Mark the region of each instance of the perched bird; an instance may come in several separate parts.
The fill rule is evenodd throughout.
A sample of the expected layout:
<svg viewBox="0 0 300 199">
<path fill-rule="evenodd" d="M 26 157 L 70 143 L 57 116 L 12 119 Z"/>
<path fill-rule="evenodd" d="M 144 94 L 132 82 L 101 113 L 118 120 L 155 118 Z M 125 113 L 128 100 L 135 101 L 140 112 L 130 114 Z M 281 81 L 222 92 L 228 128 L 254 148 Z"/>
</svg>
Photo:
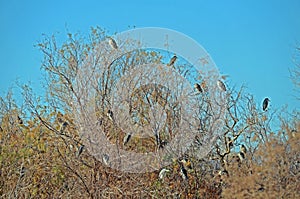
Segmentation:
<svg viewBox="0 0 300 199">
<path fill-rule="evenodd" d="M 175 61 L 176 63 L 177 57 L 175 54 L 171 59 L 168 65 L 169 66 L 170 66 L 174 65 Z"/>
<path fill-rule="evenodd" d="M 163 168 L 159 173 L 159 179 L 162 179 L 160 180 L 164 179 L 168 171 L 169 173 L 170 171 L 170 170 Z"/>
<path fill-rule="evenodd" d="M 203 90 L 201 86 L 199 85 L 201 84 L 195 83 L 194 86 L 195 89 L 201 93 L 203 92 Z"/>
<path fill-rule="evenodd" d="M 268 107 L 270 100 L 269 98 L 265 98 L 263 102 L 263 111 L 266 111 Z"/>
<path fill-rule="evenodd" d="M 242 161 L 245 159 L 245 158 L 247 151 L 246 147 L 244 147 L 246 146 L 242 144 L 240 147 L 240 153 L 239 151 L 238 156 L 241 162 Z"/>
<path fill-rule="evenodd" d="M 108 110 L 107 113 L 107 117 L 112 121 L 114 121 L 113 114 L 114 113 L 110 110 Z"/>
<path fill-rule="evenodd" d="M 220 90 L 225 92 L 227 90 L 225 84 L 220 80 L 218 80 L 217 83 L 217 85 Z"/>
<path fill-rule="evenodd" d="M 78 155 L 77 153 L 78 158 L 82 153 L 84 148 L 84 145 L 81 145 L 78 150 Z"/>
<path fill-rule="evenodd" d="M 293 129 L 292 131 L 291 129 L 291 133 L 292 137 L 296 137 L 297 130 Z"/>
<path fill-rule="evenodd" d="M 180 165 L 180 174 L 183 179 L 184 180 L 188 180 L 187 170 L 185 168 L 182 162 Z"/>
<path fill-rule="evenodd" d="M 239 152 L 238 155 L 240 161 L 243 161 L 245 158 L 245 154 L 243 152 Z"/>
<path fill-rule="evenodd" d="M 107 165 L 108 165 L 109 160 L 109 156 L 107 154 L 103 154 L 103 155 L 102 159 L 104 164 Z"/>
<path fill-rule="evenodd" d="M 242 144 L 240 147 L 240 152 L 244 153 L 245 155 L 247 153 L 247 149 L 246 149 L 245 145 Z"/>
<path fill-rule="evenodd" d="M 57 119 L 59 123 L 63 123 L 64 122 L 63 118 L 63 114 L 60 112 L 58 112 L 57 115 Z"/>
<path fill-rule="evenodd" d="M 123 145 L 126 145 L 129 141 L 131 137 L 131 136 L 130 132 L 128 135 L 127 133 L 124 137 L 123 141 Z"/>
<path fill-rule="evenodd" d="M 192 165 L 190 160 L 188 158 L 184 158 L 180 161 L 186 169 L 192 169 Z"/>
<path fill-rule="evenodd" d="M 109 44 L 111 47 L 112 48 L 116 50 L 118 49 L 118 47 L 116 41 L 112 38 L 110 36 L 109 40 Z"/>
<path fill-rule="evenodd" d="M 73 148 L 73 145 L 71 143 L 69 146 L 70 150 L 74 149 Z"/>
<path fill-rule="evenodd" d="M 18 116 L 17 115 L 18 122 L 20 125 L 23 124 L 23 120 Z"/>
<path fill-rule="evenodd" d="M 60 133 L 63 133 L 68 125 L 68 123 L 66 121 L 62 123 L 60 129 Z"/>
<path fill-rule="evenodd" d="M 265 189 L 263 184 L 260 184 L 260 188 L 258 188 L 259 193 L 260 192 L 263 192 Z"/>
</svg>

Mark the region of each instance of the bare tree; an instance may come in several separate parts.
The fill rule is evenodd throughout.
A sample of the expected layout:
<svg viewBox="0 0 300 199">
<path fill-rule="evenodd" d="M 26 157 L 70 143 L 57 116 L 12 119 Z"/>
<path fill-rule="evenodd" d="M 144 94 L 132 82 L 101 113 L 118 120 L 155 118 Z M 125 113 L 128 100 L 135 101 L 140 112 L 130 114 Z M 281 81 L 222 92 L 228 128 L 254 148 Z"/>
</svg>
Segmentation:
<svg viewBox="0 0 300 199">
<path fill-rule="evenodd" d="M 276 131 L 272 128 L 277 111 L 263 111 L 252 95 L 247 93 L 244 87 L 232 89 L 224 77 L 216 77 L 215 81 L 211 82 L 208 75 L 194 69 L 193 65 L 186 63 L 177 55 L 172 67 L 168 67 L 169 59 L 165 59 L 165 53 L 151 49 L 135 49 L 136 41 L 115 39 L 114 48 L 104 30 L 92 27 L 90 34 L 86 37 L 79 34 L 68 34 L 65 43 L 57 42 L 56 36 L 44 36 L 43 40 L 36 45 L 43 54 L 42 70 L 45 74 L 46 98 L 36 96 L 29 86 L 23 85 L 23 97 L 28 112 L 17 106 L 9 92 L 6 99 L 0 98 L 0 143 L 0 193 L 2 197 L 23 198 L 34 197 L 55 198 L 80 197 L 84 198 L 145 197 L 159 198 L 166 197 L 214 198 L 225 197 L 261 197 L 274 194 L 274 197 L 298 197 L 299 148 L 296 141 L 299 133 L 299 115 L 280 116 L 280 130 Z M 164 165 L 160 170 L 142 173 L 120 171 L 115 165 L 136 163 L 133 158 L 123 159 L 124 151 L 142 156 L 147 153 L 155 154 L 149 166 L 158 166 L 154 160 L 165 151 L 172 152 L 182 148 L 176 156 L 167 157 L 169 164 Z M 92 122 L 95 127 L 92 134 L 86 134 L 82 124 Z M 218 135 L 210 134 L 214 125 L 222 124 Z M 115 146 L 115 158 L 112 152 L 111 145 Z M 294 73 L 294 81 L 298 80 L 298 73 Z M 97 143 L 97 139 L 105 139 L 104 143 Z M 187 143 L 188 147 L 179 147 Z M 203 65 L 208 63 L 203 59 Z M 220 122 L 215 123 L 217 117 Z M 183 123 L 183 128 L 178 128 Z"/>
</svg>

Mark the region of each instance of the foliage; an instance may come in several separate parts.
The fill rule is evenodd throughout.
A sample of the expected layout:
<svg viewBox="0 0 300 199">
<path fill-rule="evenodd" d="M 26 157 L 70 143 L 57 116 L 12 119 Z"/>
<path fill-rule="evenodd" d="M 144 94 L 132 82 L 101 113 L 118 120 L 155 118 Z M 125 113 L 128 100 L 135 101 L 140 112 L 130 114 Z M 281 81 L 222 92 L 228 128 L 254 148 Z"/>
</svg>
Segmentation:
<svg viewBox="0 0 300 199">
<path fill-rule="evenodd" d="M 78 132 L 78 125 L 76 124 L 71 101 L 77 94 L 74 88 L 76 74 L 85 59 L 98 43 L 107 37 L 105 31 L 97 27 L 92 29 L 88 37 L 84 37 L 79 34 L 68 33 L 66 42 L 59 46 L 55 36 L 45 36 L 43 40 L 36 45 L 41 51 L 44 57 L 41 70 L 45 72 L 46 82 L 45 86 L 47 93 L 45 100 L 36 97 L 29 86 L 23 86 L 24 105 L 18 106 L 14 101 L 11 92 L 4 98 L 0 98 L 0 116 L 1 120 L 0 137 L 0 194 L 2 198 L 160 198 L 263 198 L 300 198 L 299 176 L 300 156 L 299 133 L 300 129 L 299 112 L 289 116 L 276 116 L 274 111 L 263 112 L 256 102 L 252 95 L 245 93 L 244 88 L 236 89 L 227 89 L 230 96 L 226 117 L 223 136 L 219 138 L 216 144 L 205 158 L 198 159 L 193 148 L 165 169 L 169 170 L 163 180 L 159 178 L 159 171 L 140 174 L 124 173 L 113 169 L 103 164 L 95 158 L 84 148 L 80 155 L 83 144 Z M 105 132 L 110 141 L 124 140 L 117 136 L 124 136 L 120 130 L 113 127 L 113 123 L 106 116 L 109 103 L 109 97 L 114 79 L 122 75 L 122 71 L 118 74 L 107 71 L 99 77 L 102 81 L 98 89 L 99 98 L 97 114 L 104 126 Z M 121 64 L 124 70 L 137 63 L 162 62 L 163 58 L 161 54 L 148 51 L 135 51 L 120 58 L 112 67 L 116 72 Z M 167 98 L 150 89 L 153 99 L 162 104 L 166 104 Z M 134 101 L 141 107 L 146 107 L 141 90 Z M 136 117 L 147 122 L 144 115 L 145 109 L 137 110 Z M 271 127 L 277 117 L 280 119 L 280 128 L 274 131 Z M 134 141 L 126 148 L 132 151 L 137 145 L 139 150 L 145 150 Z M 145 140 L 142 144 L 153 150 L 155 146 L 151 140 Z M 187 171 L 188 180 L 184 180 L 180 173 L 183 166 Z M 170 124 L 177 121 L 176 113 L 170 113 Z M 245 157 L 241 158 L 241 145 L 246 147 Z M 202 127 L 204 131 L 207 126 L 204 121 Z M 182 163 L 183 158 L 187 160 Z"/>
</svg>

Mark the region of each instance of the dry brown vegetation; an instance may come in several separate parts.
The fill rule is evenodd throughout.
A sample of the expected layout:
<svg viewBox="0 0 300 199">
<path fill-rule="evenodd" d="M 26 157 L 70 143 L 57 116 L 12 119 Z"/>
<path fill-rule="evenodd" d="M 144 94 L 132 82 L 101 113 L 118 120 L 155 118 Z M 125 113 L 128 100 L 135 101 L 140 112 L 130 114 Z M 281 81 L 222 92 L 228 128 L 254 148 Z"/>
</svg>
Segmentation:
<svg viewBox="0 0 300 199">
<path fill-rule="evenodd" d="M 36 97 L 28 85 L 23 87 L 24 105 L 18 106 L 9 92 L 0 102 L 0 194 L 1 198 L 300 198 L 300 146 L 299 142 L 300 134 L 300 116 L 298 111 L 287 116 L 270 111 L 263 112 L 252 96 L 246 93 L 243 88 L 237 89 L 229 89 L 230 97 L 227 106 L 227 113 L 224 119 L 224 131 L 208 155 L 201 159 L 197 158 L 196 151 L 190 150 L 181 158 L 187 160 L 183 163 L 175 159 L 172 164 L 166 167 L 169 171 L 163 179 L 159 178 L 159 171 L 144 173 L 126 173 L 110 168 L 94 157 L 84 148 L 81 154 L 79 152 L 83 144 L 78 133 L 78 128 L 72 108 L 72 100 L 76 94 L 74 87 L 76 74 L 86 56 L 93 50 L 97 43 L 106 37 L 105 32 L 98 28 L 92 28 L 91 34 L 86 38 L 76 34 L 69 34 L 66 42 L 59 46 L 54 37 L 45 37 L 37 46 L 43 54 L 42 70 L 45 71 L 47 95 L 45 100 Z M 153 52 L 137 51 L 129 55 L 121 57 L 114 66 L 100 77 L 96 114 L 101 120 L 105 133 L 110 141 L 123 140 L 124 134 L 120 129 L 116 129 L 110 119 L 106 117 L 109 101 L 108 97 L 114 80 L 120 74 L 110 72 L 116 70 L 117 66 L 122 64 L 124 71 L 134 63 L 162 62 L 161 55 Z M 165 96 L 152 88 L 143 88 L 137 92 L 133 101 L 134 107 L 144 107 L 140 109 L 134 108 L 135 116 L 142 123 L 147 121 L 144 114 L 147 109 L 141 90 L 145 90 L 152 96 L 150 100 L 163 105 L 167 104 L 170 96 Z M 134 137 L 130 144 L 126 146 L 126 150 L 152 150 L 156 147 L 155 140 L 140 140 Z M 167 130 L 177 121 L 177 111 L 167 113 Z M 182 167 L 187 170 L 188 179 L 184 180 L 180 172 Z M 204 121 L 199 131 L 204 131 L 207 127 Z M 209 114 L 208 106 L 203 105 L 204 113 Z M 274 130 L 273 124 L 280 124 L 280 128 Z M 172 138 L 166 136 L 161 138 L 167 140 Z M 241 146 L 247 147 L 244 152 Z M 205 120 L 206 114 L 201 118 Z"/>
</svg>

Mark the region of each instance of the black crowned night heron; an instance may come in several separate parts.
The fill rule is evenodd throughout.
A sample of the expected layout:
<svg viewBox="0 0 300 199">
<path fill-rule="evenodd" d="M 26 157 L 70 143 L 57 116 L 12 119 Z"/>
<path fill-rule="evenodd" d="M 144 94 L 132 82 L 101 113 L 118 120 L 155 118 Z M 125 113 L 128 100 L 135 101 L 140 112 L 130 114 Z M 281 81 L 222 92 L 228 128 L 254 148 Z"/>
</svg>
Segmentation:
<svg viewBox="0 0 300 199">
<path fill-rule="evenodd" d="M 103 155 L 102 159 L 104 164 L 106 165 L 110 164 L 108 163 L 109 161 L 109 156 L 107 154 L 103 154 Z"/>
<path fill-rule="evenodd" d="M 78 158 L 82 153 L 84 148 L 84 145 L 81 145 L 78 150 L 78 155 L 77 153 Z"/>
<path fill-rule="evenodd" d="M 113 112 L 110 110 L 108 110 L 107 112 L 107 116 L 112 122 L 114 119 Z"/>
<path fill-rule="evenodd" d="M 17 115 L 18 122 L 19 124 L 23 124 L 23 120 L 18 116 Z"/>
<path fill-rule="evenodd" d="M 247 153 L 247 150 L 244 144 L 243 143 L 240 147 L 240 152 L 241 152 L 245 154 Z"/>
<path fill-rule="evenodd" d="M 129 141 L 131 137 L 131 136 L 130 132 L 128 135 L 127 133 L 124 137 L 123 141 L 123 145 L 126 145 Z"/>
<path fill-rule="evenodd" d="M 174 65 L 175 61 L 176 63 L 177 57 L 175 54 L 171 59 L 168 65 L 169 66 L 170 66 Z"/>
<path fill-rule="evenodd" d="M 185 168 L 183 163 L 180 163 L 180 174 L 183 179 L 184 180 L 188 180 L 188 177 L 186 168 Z"/>
<path fill-rule="evenodd" d="M 270 100 L 269 98 L 265 98 L 263 102 L 263 111 L 266 111 L 268 107 Z"/>
<path fill-rule="evenodd" d="M 293 129 L 292 131 L 291 129 L 291 133 L 292 137 L 296 137 L 297 130 Z"/>
<path fill-rule="evenodd" d="M 258 187 L 258 191 L 260 192 L 263 192 L 265 189 L 263 184 L 262 183 L 259 189 Z"/>
<path fill-rule="evenodd" d="M 220 90 L 225 92 L 227 90 L 225 84 L 220 80 L 218 80 L 217 83 L 217 85 Z"/>
<path fill-rule="evenodd" d="M 245 159 L 245 154 L 241 152 L 240 153 L 239 151 L 238 156 L 241 162 L 242 161 Z"/>
<path fill-rule="evenodd" d="M 196 83 L 195 82 L 194 87 L 198 92 L 202 93 L 203 91 L 202 86 L 201 88 L 200 84 Z"/>
<path fill-rule="evenodd" d="M 240 151 L 238 155 L 238 156 L 241 162 L 242 161 L 246 158 L 245 157 L 247 152 L 247 150 L 245 146 L 245 145 L 242 144 L 240 147 Z"/>
<path fill-rule="evenodd" d="M 118 47 L 116 41 L 112 38 L 110 36 L 109 40 L 109 44 L 111 47 L 112 48 L 116 50 L 118 49 Z"/>
<path fill-rule="evenodd" d="M 191 161 L 187 158 L 183 158 L 180 162 L 182 163 L 186 170 L 187 170 L 190 169 L 188 170 L 192 169 L 192 165 Z"/>
<path fill-rule="evenodd" d="M 162 179 L 160 180 L 164 179 L 167 173 L 171 171 L 165 168 L 163 168 L 159 173 L 159 179 Z"/>
<path fill-rule="evenodd" d="M 66 121 L 62 123 L 60 129 L 60 133 L 63 133 L 68 125 L 68 123 Z"/>
</svg>

